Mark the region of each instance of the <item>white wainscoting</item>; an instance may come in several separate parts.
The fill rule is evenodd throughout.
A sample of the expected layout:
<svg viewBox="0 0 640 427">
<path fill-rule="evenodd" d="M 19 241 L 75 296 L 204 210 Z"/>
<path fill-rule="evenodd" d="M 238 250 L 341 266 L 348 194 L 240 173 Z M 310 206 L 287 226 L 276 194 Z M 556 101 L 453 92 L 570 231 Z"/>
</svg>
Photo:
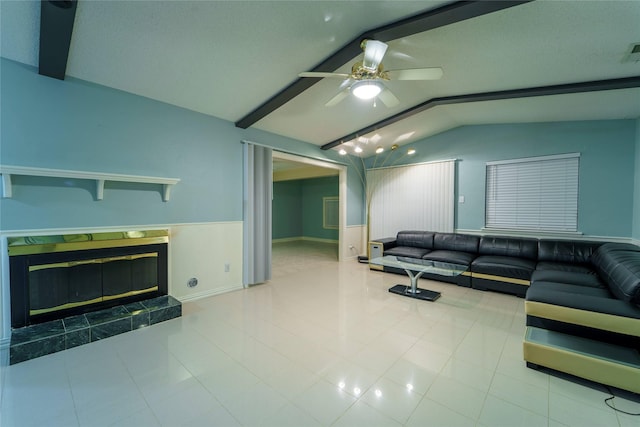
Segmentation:
<svg viewBox="0 0 640 427">
<path fill-rule="evenodd" d="M 242 258 L 243 230 L 243 222 L 232 222 L 180 225 L 170 227 L 170 243 L 169 256 L 170 260 L 169 281 L 169 293 L 183 302 L 242 288 L 242 278 L 243 262 Z M 195 278 L 199 281 L 196 287 L 189 287 L 188 283 L 191 278 Z M 224 271 L 228 264 L 228 271 Z"/>
<path fill-rule="evenodd" d="M 347 226 L 344 231 L 343 245 L 342 249 L 343 255 L 342 259 L 346 260 L 355 258 L 359 255 L 367 255 L 366 229 L 366 225 L 354 225 L 352 226 Z"/>
</svg>

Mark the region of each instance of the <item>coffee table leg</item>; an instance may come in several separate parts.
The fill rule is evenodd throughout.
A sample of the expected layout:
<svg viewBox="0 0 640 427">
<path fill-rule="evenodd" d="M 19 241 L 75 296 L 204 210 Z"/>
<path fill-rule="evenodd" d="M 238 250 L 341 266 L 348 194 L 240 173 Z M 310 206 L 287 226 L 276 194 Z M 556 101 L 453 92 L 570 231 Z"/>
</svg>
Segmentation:
<svg viewBox="0 0 640 427">
<path fill-rule="evenodd" d="M 423 272 L 419 272 L 415 275 L 413 271 L 406 269 L 405 270 L 405 271 L 408 275 L 410 279 L 411 283 L 411 289 L 407 289 L 406 293 L 417 294 L 421 292 L 417 287 L 417 283 Z"/>
<path fill-rule="evenodd" d="M 428 301 L 434 301 L 440 297 L 440 292 L 417 288 L 417 281 L 422 276 L 422 272 L 415 274 L 409 270 L 405 270 L 412 281 L 410 286 L 399 284 L 394 286 L 389 289 L 389 292 L 408 297 Z"/>
</svg>

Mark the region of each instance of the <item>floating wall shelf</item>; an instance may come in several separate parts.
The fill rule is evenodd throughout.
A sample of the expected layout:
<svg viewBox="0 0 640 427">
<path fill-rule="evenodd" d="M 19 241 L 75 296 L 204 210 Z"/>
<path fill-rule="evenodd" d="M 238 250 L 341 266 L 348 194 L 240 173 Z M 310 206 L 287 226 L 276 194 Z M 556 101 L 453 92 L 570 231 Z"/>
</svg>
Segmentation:
<svg viewBox="0 0 640 427">
<path fill-rule="evenodd" d="M 131 175 L 65 170 L 15 166 L 0 165 L 0 173 L 2 181 L 3 198 L 12 198 L 12 175 L 76 179 L 93 180 L 96 184 L 96 196 L 97 200 L 102 200 L 104 196 L 104 185 L 106 181 L 111 181 L 135 183 L 159 184 L 163 186 L 163 200 L 168 201 L 170 197 L 170 189 L 181 179 Z"/>
</svg>

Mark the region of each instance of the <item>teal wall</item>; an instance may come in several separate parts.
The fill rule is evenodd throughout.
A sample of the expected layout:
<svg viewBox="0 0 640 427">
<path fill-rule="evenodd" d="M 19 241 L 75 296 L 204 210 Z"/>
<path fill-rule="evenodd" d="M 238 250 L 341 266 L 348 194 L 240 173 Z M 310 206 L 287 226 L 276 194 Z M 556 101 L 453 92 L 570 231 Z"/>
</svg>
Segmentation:
<svg viewBox="0 0 640 427">
<path fill-rule="evenodd" d="M 103 201 L 96 201 L 93 182 L 63 179 L 14 177 L 13 199 L 0 199 L 0 229 L 11 230 L 213 222 L 242 220 L 242 140 L 249 140 L 272 146 L 279 150 L 316 159 L 344 162 L 335 151 L 324 151 L 313 145 L 253 129 L 243 130 L 235 127 L 233 123 L 134 95 L 70 78 L 63 81 L 40 76 L 35 68 L 1 58 L 0 63 L 0 163 L 10 165 L 180 178 L 180 182 L 173 188 L 170 202 L 162 202 L 160 188 L 130 184 L 106 184 Z M 347 225 L 362 224 L 362 191 L 357 175 L 350 166 L 348 173 L 348 189 L 347 206 Z"/>
<path fill-rule="evenodd" d="M 633 220 L 633 239 L 640 241 L 640 118 L 636 120 L 636 126 L 635 149 L 636 151 L 635 160 L 634 197 Z"/>
<path fill-rule="evenodd" d="M 273 187 L 272 216 L 272 239 L 295 238 L 303 236 L 302 214 L 302 182 L 299 180 L 274 182 Z"/>
<path fill-rule="evenodd" d="M 338 230 L 323 229 L 323 197 L 339 197 L 338 177 L 324 177 L 309 179 L 275 182 L 273 192 L 273 239 L 302 237 L 334 240 L 338 240 Z"/>
<path fill-rule="evenodd" d="M 597 121 L 490 125 L 465 126 L 450 130 L 411 145 L 418 151 L 414 156 L 401 158 L 396 164 L 414 163 L 457 158 L 456 196 L 465 195 L 465 204 L 456 204 L 455 228 L 465 230 L 481 230 L 484 225 L 484 199 L 485 165 L 487 161 L 577 152 L 581 153 L 580 165 L 578 229 L 587 236 L 631 237 L 633 227 L 638 236 L 638 220 L 632 219 L 639 214 L 637 190 L 638 172 L 635 166 L 639 146 L 635 120 Z M 392 157 L 387 164 L 395 161 Z M 634 193 L 636 198 L 634 209 Z"/>
<path fill-rule="evenodd" d="M 95 201 L 93 183 L 86 181 L 15 177 L 14 198 L 0 200 L 0 230 L 13 230 L 234 221 L 242 221 L 242 139 L 268 144 L 282 151 L 313 158 L 349 164 L 333 150 L 324 151 L 313 145 L 253 129 L 241 130 L 229 122 L 134 95 L 73 79 L 62 81 L 40 76 L 35 68 L 0 58 L 0 160 L 1 164 L 180 178 L 168 202 L 163 202 L 159 188 L 130 184 L 107 184 L 103 201 Z M 418 162 L 451 158 L 459 158 L 456 195 L 465 195 L 465 203 L 456 205 L 456 228 L 478 230 L 484 225 L 484 171 L 485 161 L 571 152 L 581 152 L 579 228 L 586 235 L 640 238 L 640 183 L 640 158 L 640 124 L 638 120 L 468 126 L 457 128 L 413 144 L 418 151 L 416 156 L 403 158 L 397 163 Z M 347 225 L 364 224 L 362 184 L 350 163 L 347 181 Z"/>
</svg>

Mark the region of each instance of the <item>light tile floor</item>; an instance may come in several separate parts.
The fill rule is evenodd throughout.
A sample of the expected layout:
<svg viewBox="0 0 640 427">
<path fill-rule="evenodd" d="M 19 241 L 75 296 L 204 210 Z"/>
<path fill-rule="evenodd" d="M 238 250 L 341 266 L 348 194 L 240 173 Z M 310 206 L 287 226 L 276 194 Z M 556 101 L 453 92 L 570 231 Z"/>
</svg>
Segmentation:
<svg viewBox="0 0 640 427">
<path fill-rule="evenodd" d="M 290 254 L 274 253 L 274 279 L 266 284 L 183 304 L 184 317 L 52 355 L 7 367 L 6 358 L 1 370 L 0 421 L 1 427 L 58 426 L 435 426 L 640 426 L 640 418 L 617 413 L 603 404 L 609 393 L 526 368 L 521 355 L 525 320 L 522 298 L 458 287 L 454 285 L 424 280 L 419 285 L 443 292 L 436 303 L 413 300 L 389 293 L 388 287 L 408 280 L 401 276 L 372 271 L 353 260 L 337 263 L 334 252 L 324 247 L 303 250 L 292 245 L 293 252 L 314 254 L 294 262 Z M 640 404 L 629 396 L 615 399 L 616 407 L 640 413 Z M 287 252 L 286 246 L 275 250 Z"/>
</svg>

